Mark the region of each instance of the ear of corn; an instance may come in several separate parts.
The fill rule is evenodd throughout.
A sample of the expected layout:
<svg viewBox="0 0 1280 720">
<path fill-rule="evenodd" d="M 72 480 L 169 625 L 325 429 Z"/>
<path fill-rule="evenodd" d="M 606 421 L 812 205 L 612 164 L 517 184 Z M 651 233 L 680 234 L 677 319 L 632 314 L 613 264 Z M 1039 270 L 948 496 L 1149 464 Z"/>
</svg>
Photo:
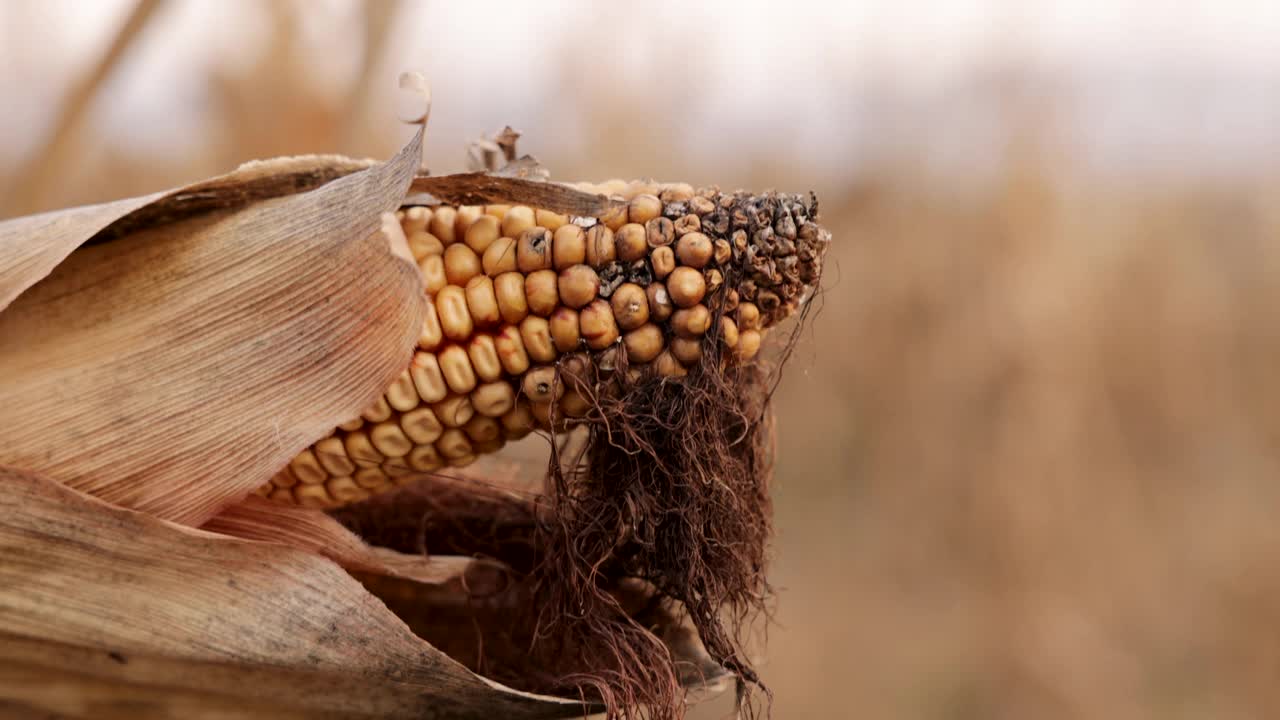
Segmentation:
<svg viewBox="0 0 1280 720">
<path fill-rule="evenodd" d="M 794 196 L 731 194 L 679 184 L 612 181 L 578 188 L 623 200 L 598 218 L 569 217 L 526 206 L 409 207 L 398 214 L 410 248 L 422 272 L 429 300 L 427 316 L 413 362 L 375 404 L 299 455 L 258 492 L 275 500 L 325 508 L 357 501 L 441 468 L 462 466 L 536 430 L 561 430 L 590 416 L 591 404 L 577 386 L 556 375 L 590 363 L 611 371 L 614 353 L 625 353 L 631 373 L 651 373 L 674 378 L 684 376 L 715 343 L 726 362 L 749 362 L 758 354 L 764 332 L 794 312 L 818 277 L 829 234 L 812 219 L 813 208 Z M 725 287 L 725 277 L 735 278 L 734 287 Z"/>
</svg>

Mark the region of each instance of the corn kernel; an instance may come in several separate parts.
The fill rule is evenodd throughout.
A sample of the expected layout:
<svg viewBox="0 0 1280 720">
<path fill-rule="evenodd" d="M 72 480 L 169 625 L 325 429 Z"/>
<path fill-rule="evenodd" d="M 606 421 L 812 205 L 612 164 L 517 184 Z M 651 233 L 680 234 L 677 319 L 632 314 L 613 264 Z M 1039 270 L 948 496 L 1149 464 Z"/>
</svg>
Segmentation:
<svg viewBox="0 0 1280 720">
<path fill-rule="evenodd" d="M 673 242 L 675 236 L 673 223 L 670 219 L 663 217 L 656 217 L 645 223 L 646 241 L 649 247 L 654 248 L 668 246 Z"/>
<path fill-rule="evenodd" d="M 687 375 L 687 370 L 673 355 L 669 350 L 664 350 L 652 364 L 658 374 L 668 377 L 682 377 Z"/>
<path fill-rule="evenodd" d="M 516 206 L 509 209 L 502 218 L 502 235 L 509 237 L 518 238 L 526 231 L 536 227 L 536 216 L 533 210 L 526 206 Z"/>
<path fill-rule="evenodd" d="M 400 425 L 405 434 L 415 445 L 419 445 L 434 442 L 443 431 L 443 426 L 430 407 L 421 407 L 400 416 Z"/>
<path fill-rule="evenodd" d="M 370 439 L 375 448 L 384 456 L 390 458 L 404 457 L 412 448 L 412 444 L 396 421 L 387 421 L 375 425 L 370 432 Z"/>
<path fill-rule="evenodd" d="M 509 324 L 518 324 L 528 313 L 528 305 L 526 295 L 524 276 L 517 272 L 507 272 L 497 276 L 494 282 L 495 286 L 495 294 L 503 321 Z"/>
<path fill-rule="evenodd" d="M 437 358 L 434 354 L 418 352 L 414 356 L 410 369 L 410 373 L 416 392 L 423 402 L 432 403 L 442 400 L 447 394 L 447 387 L 440 369 Z"/>
<path fill-rule="evenodd" d="M 430 294 L 435 294 L 448 283 L 445 271 L 443 255 L 428 255 L 419 262 L 419 268 L 426 291 Z"/>
<path fill-rule="evenodd" d="M 702 341 L 698 339 L 676 337 L 671 339 L 669 345 L 669 349 L 672 355 L 683 365 L 688 366 L 692 366 L 698 363 L 702 354 Z"/>
<path fill-rule="evenodd" d="M 359 470 L 352 476 L 357 485 L 368 490 L 375 491 L 383 489 L 389 486 L 390 482 L 388 477 L 380 467 L 364 467 Z"/>
<path fill-rule="evenodd" d="M 535 420 L 531 412 L 528 401 L 520 397 L 513 408 L 501 416 L 500 421 L 509 439 L 517 439 L 527 436 L 536 426 Z"/>
<path fill-rule="evenodd" d="M 505 381 L 497 381 L 479 385 L 471 395 L 472 404 L 476 411 L 482 415 L 490 417 L 499 417 L 510 411 L 515 406 L 515 394 L 510 384 Z"/>
<path fill-rule="evenodd" d="M 579 323 L 579 316 L 578 312 L 568 307 L 560 307 L 554 312 L 549 320 L 549 329 L 554 345 L 559 352 L 569 352 L 576 349 L 580 340 Z"/>
<path fill-rule="evenodd" d="M 706 306 L 699 304 L 690 308 L 678 310 L 672 315 L 670 325 L 677 336 L 696 339 L 701 337 L 710 326 L 711 318 L 710 313 Z"/>
<path fill-rule="evenodd" d="M 586 230 L 585 234 L 586 252 L 586 259 L 588 264 L 597 269 L 605 267 L 616 260 L 616 244 L 613 231 L 605 225 L 597 224 Z"/>
<path fill-rule="evenodd" d="M 554 362 L 557 354 L 551 335 L 548 320 L 531 314 L 520 324 L 520 336 L 525 350 L 533 361 L 540 363 Z"/>
<path fill-rule="evenodd" d="M 436 349 L 443 340 L 443 334 L 435 304 L 431 297 L 426 297 L 423 326 L 417 344 L 419 348 L 430 351 Z"/>
<path fill-rule="evenodd" d="M 530 365 L 529 357 L 525 348 L 521 332 L 519 328 L 513 325 L 503 327 L 494 340 L 500 361 L 508 374 L 519 375 L 526 371 Z"/>
<path fill-rule="evenodd" d="M 341 504 L 357 502 L 369 498 L 370 492 L 357 485 L 352 477 L 336 477 L 326 483 L 326 488 L 329 494 L 336 502 Z"/>
<path fill-rule="evenodd" d="M 554 232 L 568 223 L 568 218 L 564 215 L 550 211 L 541 209 L 535 209 L 535 223 Z"/>
<path fill-rule="evenodd" d="M 549 316 L 559 304 L 558 281 L 557 274 L 551 270 L 538 270 L 525 276 L 524 284 L 526 299 L 529 309 L 534 313 L 543 317 Z"/>
<path fill-rule="evenodd" d="M 477 333 L 468 344 L 467 351 L 472 367 L 476 375 L 481 382 L 491 382 L 498 379 L 502 376 L 503 370 L 494 339 L 489 334 Z"/>
<path fill-rule="evenodd" d="M 407 237 L 408 245 L 415 262 L 419 262 L 428 256 L 443 254 L 444 246 L 435 236 L 425 231 L 418 231 Z"/>
<path fill-rule="evenodd" d="M 644 258 L 648 251 L 648 246 L 644 226 L 633 223 L 628 223 L 618 228 L 615 233 L 614 238 L 617 259 L 626 262 L 632 262 Z"/>
<path fill-rule="evenodd" d="M 552 268 L 553 244 L 553 235 L 544 228 L 533 227 L 524 231 L 518 236 L 517 251 L 517 266 L 520 272 L 528 274 L 538 270 L 548 269 Z"/>
<path fill-rule="evenodd" d="M 474 409 L 467 395 L 451 395 L 444 400 L 432 406 L 433 412 L 438 420 L 446 427 L 459 427 L 467 422 L 474 414 Z"/>
<path fill-rule="evenodd" d="M 466 234 L 472 225 L 479 219 L 484 216 L 484 208 L 481 206 L 462 206 L 457 208 L 455 216 L 455 238 L 465 242 Z"/>
<path fill-rule="evenodd" d="M 706 282 L 701 272 L 689 267 L 682 266 L 675 269 L 667 279 L 665 284 L 672 301 L 677 307 L 686 308 L 694 306 L 701 302 L 706 292 Z"/>
<path fill-rule="evenodd" d="M 479 275 L 467 281 L 464 291 L 469 312 L 476 327 L 488 327 L 496 325 L 500 322 L 501 317 L 495 292 L 494 284 L 492 279 L 483 275 Z"/>
<path fill-rule="evenodd" d="M 419 404 L 419 398 L 408 369 L 405 369 L 395 380 L 385 393 L 386 400 L 393 409 L 400 411 L 411 410 Z"/>
<path fill-rule="evenodd" d="M 415 206 L 405 209 L 400 217 L 402 229 L 406 236 L 410 236 L 416 232 L 426 232 L 432 216 L 431 209 L 421 206 Z"/>
<path fill-rule="evenodd" d="M 457 240 L 455 227 L 457 211 L 451 206 L 441 206 L 434 209 L 427 229 L 434 235 L 447 247 Z"/>
<path fill-rule="evenodd" d="M 336 503 L 328 493 L 324 485 L 303 485 L 294 489 L 293 493 L 296 503 L 304 507 L 324 508 L 333 506 Z"/>
<path fill-rule="evenodd" d="M 559 227 L 553 234 L 552 247 L 553 265 L 556 270 L 562 270 L 586 262 L 586 233 L 581 227 L 571 224 L 566 224 Z"/>
<path fill-rule="evenodd" d="M 532 403 L 549 402 L 559 399 L 563 391 L 563 385 L 557 381 L 555 368 L 550 366 L 541 366 L 531 370 L 525 374 L 522 383 L 522 392 Z"/>
<path fill-rule="evenodd" d="M 305 484 L 322 483 L 329 475 L 320 464 L 311 450 L 304 450 L 292 459 L 289 465 L 289 469 L 298 480 Z"/>
<path fill-rule="evenodd" d="M 725 316 L 721 318 L 721 336 L 724 343 L 728 348 L 732 349 L 736 347 L 739 341 L 740 334 L 736 324 L 731 318 Z"/>
<path fill-rule="evenodd" d="M 438 354 L 439 364 L 447 384 L 452 392 L 462 394 L 469 393 L 477 384 L 476 377 L 465 349 L 457 345 L 450 345 Z"/>
<path fill-rule="evenodd" d="M 627 350 L 629 359 L 633 362 L 640 363 L 648 362 L 656 358 L 663 349 L 663 332 L 656 324 L 649 323 L 627 333 L 622 339 Z"/>
<path fill-rule="evenodd" d="M 580 311 L 580 330 L 589 347 L 595 350 L 602 350 L 616 341 L 619 335 L 619 331 L 610 306 L 608 302 L 602 299 L 596 299 Z"/>
<path fill-rule="evenodd" d="M 315 453 L 319 462 L 330 475 L 337 476 L 343 476 L 352 474 L 356 468 L 353 462 L 348 457 L 341 439 L 334 437 L 329 437 L 315 443 Z"/>
<path fill-rule="evenodd" d="M 487 247 L 482 258 L 482 267 L 486 275 L 493 277 L 518 270 L 517 259 L 517 241 L 507 237 L 500 237 Z"/>
<path fill-rule="evenodd" d="M 759 330 L 761 326 L 760 323 L 760 313 L 758 308 L 754 303 L 744 302 L 739 305 L 737 309 L 738 324 L 741 330 Z"/>
<path fill-rule="evenodd" d="M 438 453 L 447 460 L 452 460 L 472 455 L 472 443 L 463 430 L 459 428 L 450 428 L 443 433 L 441 438 L 436 441 L 435 446 Z"/>
<path fill-rule="evenodd" d="M 362 418 L 367 421 L 373 423 L 384 421 L 391 416 L 392 411 L 385 398 L 380 396 L 376 401 L 361 414 Z"/>
<path fill-rule="evenodd" d="M 443 466 L 444 462 L 433 445 L 427 444 L 419 444 L 413 449 L 406 458 L 407 465 L 418 472 L 431 472 Z"/>
<path fill-rule="evenodd" d="M 632 223 L 643 224 L 652 219 L 659 217 L 662 209 L 662 202 L 652 194 L 641 194 L 634 197 L 628 205 L 628 221 Z"/>
<path fill-rule="evenodd" d="M 609 301 L 615 320 L 622 330 L 632 330 L 646 323 L 649 319 L 649 305 L 646 295 L 646 291 L 634 283 L 624 283 L 615 290 Z"/>
<path fill-rule="evenodd" d="M 474 329 L 474 323 L 468 308 L 464 291 L 461 286 L 449 285 L 442 289 L 436 296 L 436 308 L 444 335 L 448 338 L 457 341 L 468 340 Z M 460 247 L 465 249 L 464 244 L 451 247 Z"/>
<path fill-rule="evenodd" d="M 500 439 L 503 434 L 501 425 L 495 418 L 477 414 L 462 428 L 473 444 L 480 444 Z"/>
<path fill-rule="evenodd" d="M 567 268 L 559 273 L 557 281 L 558 294 L 560 302 L 573 309 L 580 309 L 595 298 L 600 286 L 600 279 L 596 272 L 587 265 L 579 264 Z"/>
<path fill-rule="evenodd" d="M 735 354 L 739 360 L 747 361 L 753 359 L 757 354 L 760 348 L 762 337 L 760 331 L 756 330 L 742 330 L 740 332 Z"/>
<path fill-rule="evenodd" d="M 560 410 L 562 415 L 568 418 L 583 418 L 590 412 L 592 405 L 590 401 L 585 396 L 578 392 L 574 391 L 567 391 L 560 400 Z"/>
<path fill-rule="evenodd" d="M 714 250 L 712 243 L 709 237 L 700 232 L 690 232 L 680 237 L 676 244 L 676 255 L 681 264 L 698 269 L 705 267 L 711 260 Z"/>
<path fill-rule="evenodd" d="M 465 244 L 476 253 L 483 255 L 493 243 L 502 237 L 499 220 L 489 214 L 478 218 L 466 229 L 464 239 Z"/>
<path fill-rule="evenodd" d="M 662 246 L 654 249 L 650 254 L 650 260 L 653 271 L 655 277 L 660 280 L 667 277 L 676 267 L 676 257 L 670 246 Z"/>
<path fill-rule="evenodd" d="M 648 303 L 648 312 L 652 320 L 659 323 L 665 322 L 674 313 L 674 307 L 664 284 L 660 282 L 653 282 L 645 290 Z"/>
<path fill-rule="evenodd" d="M 447 247 L 443 255 L 446 279 L 450 285 L 463 286 L 473 277 L 480 275 L 483 271 L 481 260 L 474 250 L 461 242 Z"/>
<path fill-rule="evenodd" d="M 343 441 L 347 455 L 358 467 L 367 467 L 380 465 L 385 459 L 372 444 L 367 434 L 363 431 L 358 431 L 347 434 Z"/>
<path fill-rule="evenodd" d="M 628 222 L 628 206 L 624 204 L 619 204 L 604 211 L 599 218 L 600 222 L 615 232 L 621 227 Z"/>
</svg>

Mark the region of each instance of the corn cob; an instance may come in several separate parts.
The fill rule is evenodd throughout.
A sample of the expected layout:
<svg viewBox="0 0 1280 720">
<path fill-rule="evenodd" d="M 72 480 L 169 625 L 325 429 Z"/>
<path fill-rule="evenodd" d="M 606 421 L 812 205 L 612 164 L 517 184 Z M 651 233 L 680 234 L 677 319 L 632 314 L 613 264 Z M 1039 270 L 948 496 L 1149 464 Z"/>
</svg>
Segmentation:
<svg viewBox="0 0 1280 720">
<path fill-rule="evenodd" d="M 428 313 L 413 362 L 375 404 L 299 455 L 258 492 L 274 500 L 327 508 L 357 501 L 448 466 L 460 467 L 538 429 L 559 431 L 590 419 L 590 393 L 609 390 L 564 381 L 563 376 L 594 364 L 597 379 L 618 367 L 621 354 L 631 375 L 647 372 L 678 378 L 700 363 L 712 343 L 723 362 L 749 362 L 758 354 L 764 332 L 796 311 L 820 275 L 820 261 L 830 236 L 812 220 L 816 207 L 792 195 L 727 193 L 680 184 L 614 181 L 577 188 L 623 200 L 598 218 L 571 217 L 527 206 L 415 206 L 400 210 L 400 222 L 426 285 Z"/>
</svg>

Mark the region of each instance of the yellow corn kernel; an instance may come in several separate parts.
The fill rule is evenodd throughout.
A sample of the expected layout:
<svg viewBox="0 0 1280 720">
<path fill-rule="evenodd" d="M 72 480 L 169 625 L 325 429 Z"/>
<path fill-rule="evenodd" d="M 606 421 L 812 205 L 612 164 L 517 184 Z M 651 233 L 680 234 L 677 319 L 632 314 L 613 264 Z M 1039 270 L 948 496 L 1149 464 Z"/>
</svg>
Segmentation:
<svg viewBox="0 0 1280 720">
<path fill-rule="evenodd" d="M 444 399 L 447 394 L 447 385 L 440 369 L 436 355 L 430 353 L 418 352 L 414 357 L 409 371 L 415 388 L 422 401 L 428 403 L 434 403 Z"/>
<path fill-rule="evenodd" d="M 436 309 L 444 336 L 455 341 L 464 341 L 470 337 L 474 328 L 474 323 L 467 305 L 465 293 L 462 287 L 454 285 L 449 285 L 442 289 L 436 296 Z"/>
<path fill-rule="evenodd" d="M 468 309 L 474 323 L 478 327 L 490 327 L 498 324 L 501 318 L 493 280 L 486 276 L 481 275 L 471 278 L 466 285 L 464 291 Z"/>
<path fill-rule="evenodd" d="M 384 394 L 388 403 L 393 409 L 401 412 L 411 410 L 419 404 L 420 400 L 409 370 L 405 369 L 397 378 Z"/>
<path fill-rule="evenodd" d="M 549 323 L 546 319 L 531 314 L 520 324 L 520 335 L 525 351 L 532 360 L 539 363 L 546 363 L 554 361 L 557 356 L 557 351 L 550 333 Z"/>
<path fill-rule="evenodd" d="M 480 382 L 491 382 L 500 378 L 503 373 L 503 368 L 499 358 L 496 345 L 492 336 L 478 333 L 472 339 L 467 348 L 467 352 L 472 368 Z"/>
<path fill-rule="evenodd" d="M 457 243 L 446 248 L 443 257 L 445 275 L 449 285 L 465 286 L 467 281 L 483 272 L 482 262 L 478 254 L 464 243 Z"/>
<path fill-rule="evenodd" d="M 528 313 L 529 309 L 526 294 L 524 276 L 518 272 L 507 272 L 497 276 L 494 282 L 495 294 L 503 321 L 509 324 L 518 324 Z"/>
<path fill-rule="evenodd" d="M 552 247 L 553 265 L 555 270 L 563 270 L 569 267 L 587 262 L 586 243 L 586 232 L 579 226 L 565 223 L 553 232 Z"/>
<path fill-rule="evenodd" d="M 466 350 L 461 345 L 449 345 L 437 355 L 441 371 L 448 386 L 453 393 L 464 394 L 468 393 L 477 385 L 476 377 Z"/>
<path fill-rule="evenodd" d="M 505 273 L 517 274 L 518 267 L 517 260 L 517 241 L 508 237 L 500 237 L 487 247 L 482 258 L 482 267 L 486 275 L 493 277 L 497 277 Z"/>
<path fill-rule="evenodd" d="M 525 348 L 521 331 L 517 326 L 507 325 L 494 338 L 495 346 L 498 352 L 499 359 L 507 373 L 513 375 L 518 375 L 526 371 L 530 365 L 530 360 Z"/>
</svg>

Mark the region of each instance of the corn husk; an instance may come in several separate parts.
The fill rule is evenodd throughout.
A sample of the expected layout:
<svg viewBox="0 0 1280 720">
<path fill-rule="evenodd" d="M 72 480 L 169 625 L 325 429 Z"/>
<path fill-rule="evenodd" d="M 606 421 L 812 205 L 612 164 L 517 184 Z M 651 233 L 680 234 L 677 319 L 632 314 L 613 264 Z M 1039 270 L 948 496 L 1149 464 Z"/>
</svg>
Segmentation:
<svg viewBox="0 0 1280 720">
<path fill-rule="evenodd" d="M 320 511 L 270 504 L 250 494 L 303 448 L 370 404 L 407 364 L 422 321 L 424 289 L 400 237 L 384 232 L 387 216 L 410 192 L 421 146 L 421 132 L 385 164 L 327 156 L 254 162 L 228 175 L 148 196 L 0 222 L 0 714 L 70 717 L 566 717 L 583 715 L 583 702 L 522 693 L 484 679 L 417 636 L 370 588 L 390 586 L 424 618 L 435 605 L 465 606 L 472 595 L 502 581 L 502 567 L 466 558 L 408 556 L 369 546 Z M 721 686 L 726 677 L 688 633 L 670 631 L 671 650 L 690 670 L 688 685 Z M 459 181 L 466 192 L 544 192 L 530 180 L 481 181 L 471 177 L 411 189 L 448 195 Z M 601 202 L 564 192 L 564 203 Z"/>
</svg>

